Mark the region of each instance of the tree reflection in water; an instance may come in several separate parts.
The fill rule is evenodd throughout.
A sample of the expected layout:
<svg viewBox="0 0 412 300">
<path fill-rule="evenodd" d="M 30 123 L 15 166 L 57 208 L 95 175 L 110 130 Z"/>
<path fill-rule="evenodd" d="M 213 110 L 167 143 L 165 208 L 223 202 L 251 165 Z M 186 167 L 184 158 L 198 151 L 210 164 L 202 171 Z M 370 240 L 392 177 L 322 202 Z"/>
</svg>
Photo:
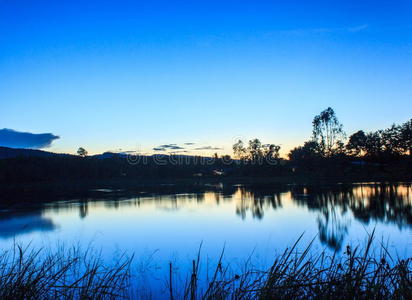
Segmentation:
<svg viewBox="0 0 412 300">
<path fill-rule="evenodd" d="M 290 198 L 293 202 L 306 207 L 310 210 L 318 212 L 317 221 L 320 241 L 336 251 L 340 249 L 350 226 L 351 214 L 357 220 L 367 224 L 372 221 L 396 224 L 400 229 L 412 226 L 412 193 L 410 184 L 345 184 L 326 186 L 293 186 L 274 191 L 240 187 L 233 193 L 233 197 L 236 201 L 236 213 L 244 219 L 248 210 L 257 219 L 263 219 L 265 210 L 282 207 L 282 200 Z"/>
<path fill-rule="evenodd" d="M 87 196 L 77 196 L 74 201 L 69 192 L 65 199 L 48 198 L 47 202 L 38 204 L 37 208 L 30 211 L 30 216 L 35 215 L 37 219 L 39 212 L 48 210 L 61 212 L 73 210 L 78 210 L 79 217 L 83 219 L 93 212 L 96 207 L 102 206 L 112 209 L 128 207 L 140 208 L 149 205 L 159 209 L 172 212 L 184 207 L 193 207 L 203 204 L 215 206 L 226 205 L 234 205 L 235 213 L 243 220 L 247 218 L 248 214 L 259 220 L 263 219 L 268 211 L 286 208 L 291 205 L 303 207 L 317 214 L 316 219 L 320 241 L 332 249 L 339 250 L 347 234 L 352 218 L 365 224 L 372 222 L 388 223 L 397 225 L 400 229 L 412 227 L 412 195 L 411 184 L 407 183 L 390 184 L 378 183 L 364 183 L 362 184 L 305 185 L 292 185 L 274 186 L 269 184 L 248 186 L 225 184 L 195 186 L 169 186 L 162 192 L 159 186 L 154 186 L 152 190 L 140 191 L 113 190 L 114 192 L 107 191 L 91 194 L 89 189 Z M 0 215 L 0 226 L 9 226 L 9 231 L 16 228 L 21 229 L 20 223 L 13 223 L 4 216 L 18 216 L 16 212 L 9 211 Z M 36 222 L 29 222 L 53 231 L 53 225 L 43 220 L 42 223 Z"/>
</svg>

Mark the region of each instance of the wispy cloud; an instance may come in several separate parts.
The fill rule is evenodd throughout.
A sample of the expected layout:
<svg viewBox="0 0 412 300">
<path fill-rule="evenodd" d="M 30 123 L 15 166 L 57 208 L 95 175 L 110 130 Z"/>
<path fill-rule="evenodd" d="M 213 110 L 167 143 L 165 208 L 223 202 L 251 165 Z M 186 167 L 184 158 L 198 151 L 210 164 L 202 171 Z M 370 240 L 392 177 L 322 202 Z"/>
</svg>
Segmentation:
<svg viewBox="0 0 412 300">
<path fill-rule="evenodd" d="M 333 33 L 354 33 L 363 31 L 368 29 L 370 25 L 366 24 L 361 24 L 361 25 L 342 27 L 331 27 L 309 28 L 302 28 L 286 30 L 282 30 L 279 32 L 286 34 L 302 35 L 307 34 L 312 34 Z"/>
<path fill-rule="evenodd" d="M 368 24 L 365 24 L 361 25 L 352 27 L 348 27 L 347 30 L 347 31 L 352 32 L 357 32 L 366 30 L 369 27 Z"/>
<path fill-rule="evenodd" d="M 27 148 L 36 149 L 45 148 L 49 147 L 54 140 L 59 139 L 59 136 L 54 135 L 50 133 L 37 134 L 26 132 L 20 132 L 10 129 L 5 128 L 0 130 L 0 146 L 15 148 Z"/>
<path fill-rule="evenodd" d="M 173 151 L 169 152 L 171 154 L 185 153 L 189 153 L 188 152 L 187 150 L 181 150 L 177 151 Z"/>
<path fill-rule="evenodd" d="M 193 149 L 196 150 L 223 150 L 223 148 L 210 146 L 202 146 L 204 147 L 200 147 Z"/>
<path fill-rule="evenodd" d="M 175 153 L 188 153 L 192 151 L 209 150 L 225 150 L 222 148 L 209 145 L 197 147 L 195 149 L 193 145 L 197 144 L 192 142 L 188 142 L 183 144 L 183 145 L 188 147 L 183 147 L 179 145 L 174 143 L 172 144 L 168 144 L 160 145 L 151 149 L 156 152 L 167 152 L 172 154 Z"/>
</svg>

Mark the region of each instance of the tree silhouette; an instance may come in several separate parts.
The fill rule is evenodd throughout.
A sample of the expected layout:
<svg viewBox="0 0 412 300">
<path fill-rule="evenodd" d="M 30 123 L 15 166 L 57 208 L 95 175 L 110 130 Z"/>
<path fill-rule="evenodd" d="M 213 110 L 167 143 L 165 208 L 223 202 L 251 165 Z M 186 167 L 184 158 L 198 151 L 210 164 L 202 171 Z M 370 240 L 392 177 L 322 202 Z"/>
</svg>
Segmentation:
<svg viewBox="0 0 412 300">
<path fill-rule="evenodd" d="M 350 136 L 347 144 L 346 147 L 349 155 L 354 156 L 360 156 L 364 154 L 365 154 L 366 150 L 367 136 L 364 131 L 360 130 Z"/>
<path fill-rule="evenodd" d="M 83 147 L 80 147 L 77 151 L 77 154 L 80 156 L 85 157 L 89 154 L 88 153 Z"/>
<path fill-rule="evenodd" d="M 313 159 L 317 157 L 320 157 L 320 152 L 319 145 L 317 142 L 313 141 L 307 141 L 309 142 L 305 142 L 303 146 L 295 147 L 297 148 L 292 149 L 288 155 L 289 159 L 292 161 L 303 161 Z"/>
<path fill-rule="evenodd" d="M 249 141 L 249 143 L 248 150 L 250 159 L 254 161 L 259 159 L 263 157 L 262 144 L 259 139 L 255 138 L 255 139 Z"/>
<path fill-rule="evenodd" d="M 334 111 L 330 106 L 315 117 L 313 121 L 313 138 L 319 145 L 321 152 L 324 156 L 331 156 L 337 152 L 337 149 L 341 149 L 342 141 L 345 137 L 342 124 L 338 120 Z"/>
<path fill-rule="evenodd" d="M 237 158 L 241 159 L 245 156 L 247 151 L 246 150 L 244 146 L 244 145 L 243 141 L 239 139 L 233 146 L 232 149 L 233 147 L 234 156 Z"/>
<path fill-rule="evenodd" d="M 385 129 L 382 133 L 383 151 L 384 151 L 386 155 L 393 156 L 401 155 L 403 151 L 401 147 L 401 142 L 400 137 L 401 127 L 394 124 L 389 128 Z"/>
<path fill-rule="evenodd" d="M 277 145 L 273 144 L 266 144 L 262 146 L 263 150 L 263 155 L 267 158 L 273 158 L 278 159 L 280 155 L 279 154 L 280 149 L 281 147 Z"/>
<path fill-rule="evenodd" d="M 400 145 L 404 152 L 409 152 L 409 154 L 412 158 L 412 119 L 410 119 L 410 120 L 401 125 L 400 132 Z"/>
</svg>

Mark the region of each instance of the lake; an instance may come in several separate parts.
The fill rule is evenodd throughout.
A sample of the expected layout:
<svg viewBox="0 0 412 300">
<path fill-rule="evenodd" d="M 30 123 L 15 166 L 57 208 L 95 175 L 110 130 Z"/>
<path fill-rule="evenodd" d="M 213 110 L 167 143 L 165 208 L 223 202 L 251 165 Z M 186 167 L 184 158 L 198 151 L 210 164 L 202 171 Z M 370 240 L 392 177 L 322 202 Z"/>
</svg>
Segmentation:
<svg viewBox="0 0 412 300">
<path fill-rule="evenodd" d="M 191 260 L 196 258 L 200 245 L 202 260 L 211 265 L 217 261 L 224 247 L 224 261 L 236 267 L 249 258 L 256 266 L 267 268 L 276 255 L 292 244 L 304 233 L 300 245 L 305 246 L 314 238 L 313 251 L 325 249 L 342 253 L 348 244 L 363 244 L 370 233 L 375 230 L 376 241 L 384 243 L 392 253 L 401 257 L 411 256 L 412 250 L 412 185 L 408 183 L 387 184 L 383 183 L 372 183 L 317 185 L 251 186 L 236 184 L 215 183 L 192 187 L 176 187 L 172 184 L 131 192 L 123 189 L 101 188 L 88 190 L 87 196 L 75 197 L 57 197 L 53 199 L 48 195 L 40 205 L 20 205 L 11 209 L 3 209 L 0 214 L 0 248 L 7 249 L 15 243 L 36 247 L 54 247 L 58 245 L 79 245 L 84 248 L 91 247 L 108 259 L 114 255 L 123 252 L 135 254 L 135 261 L 151 275 L 150 282 L 162 281 L 169 262 L 182 270 L 190 269 Z"/>
</svg>

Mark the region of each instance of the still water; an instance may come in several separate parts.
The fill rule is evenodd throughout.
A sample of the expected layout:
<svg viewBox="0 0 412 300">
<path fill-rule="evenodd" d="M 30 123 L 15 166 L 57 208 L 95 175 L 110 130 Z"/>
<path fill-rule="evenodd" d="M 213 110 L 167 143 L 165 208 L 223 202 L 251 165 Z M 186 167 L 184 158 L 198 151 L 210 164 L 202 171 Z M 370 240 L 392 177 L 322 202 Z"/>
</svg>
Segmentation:
<svg viewBox="0 0 412 300">
<path fill-rule="evenodd" d="M 302 246 L 314 239 L 313 251 L 325 250 L 342 252 L 347 244 L 363 244 L 368 234 L 375 230 L 376 240 L 385 243 L 393 254 L 403 257 L 412 255 L 412 185 L 408 183 L 389 184 L 375 183 L 341 184 L 325 186 L 304 186 L 290 185 L 282 187 L 257 187 L 222 184 L 205 185 L 191 192 L 190 186 L 182 190 L 171 186 L 164 192 L 158 193 L 142 190 L 134 193 L 113 189 L 94 189 L 89 196 L 71 199 L 53 199 L 33 208 L 4 209 L 0 214 L 0 247 L 5 250 L 14 243 L 29 244 L 35 247 L 48 247 L 59 244 L 74 244 L 97 249 L 106 257 L 121 252 L 134 253 L 137 261 L 146 261 L 157 270 L 165 270 L 169 261 L 183 268 L 197 255 L 200 245 L 202 255 L 209 261 L 217 260 L 224 246 L 225 261 L 234 264 L 239 263 L 251 257 L 261 267 L 267 266 L 276 254 L 292 244 L 303 233 Z"/>
</svg>

